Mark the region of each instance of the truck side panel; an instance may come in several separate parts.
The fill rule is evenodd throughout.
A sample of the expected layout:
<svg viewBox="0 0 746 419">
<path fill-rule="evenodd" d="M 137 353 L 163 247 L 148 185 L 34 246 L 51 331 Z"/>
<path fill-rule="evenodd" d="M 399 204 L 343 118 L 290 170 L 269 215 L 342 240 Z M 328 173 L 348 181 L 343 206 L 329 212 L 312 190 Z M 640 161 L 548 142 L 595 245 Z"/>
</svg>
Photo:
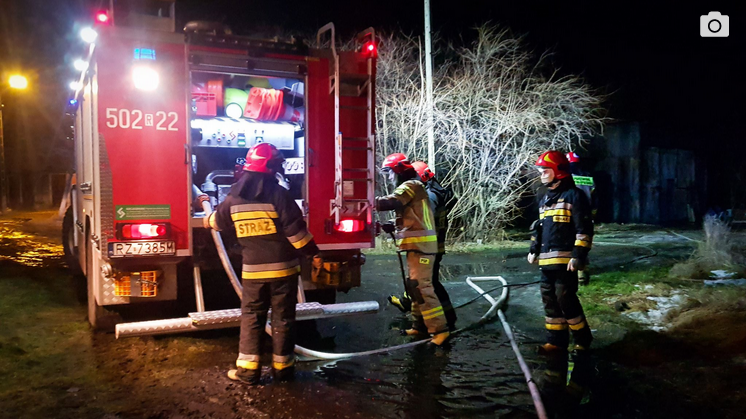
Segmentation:
<svg viewBox="0 0 746 419">
<path fill-rule="evenodd" d="M 109 28 L 102 35 L 97 50 L 98 88 L 98 124 L 102 149 L 101 174 L 102 199 L 101 203 L 102 251 L 107 252 L 107 242 L 115 241 L 116 224 L 128 222 L 166 222 L 171 224 L 171 238 L 175 241 L 176 255 L 183 256 L 189 255 L 189 168 L 187 154 L 187 134 L 186 94 L 187 78 L 185 64 L 185 48 L 183 44 L 141 36 L 128 36 L 120 30 Z M 136 67 L 154 69 L 159 77 L 158 87 L 151 91 L 139 90 L 135 87 L 133 72 Z M 106 187 L 110 187 L 110 199 L 105 199 Z"/>
</svg>

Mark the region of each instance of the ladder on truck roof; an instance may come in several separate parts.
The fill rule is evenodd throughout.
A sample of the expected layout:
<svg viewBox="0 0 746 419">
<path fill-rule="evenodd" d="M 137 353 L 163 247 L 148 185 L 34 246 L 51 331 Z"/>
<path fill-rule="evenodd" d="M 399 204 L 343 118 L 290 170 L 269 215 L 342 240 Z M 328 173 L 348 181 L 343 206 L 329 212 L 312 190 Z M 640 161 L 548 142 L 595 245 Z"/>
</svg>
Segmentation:
<svg viewBox="0 0 746 419">
<path fill-rule="evenodd" d="M 330 75 L 330 95 L 334 94 L 335 134 L 335 198 L 330 201 L 330 214 L 337 226 L 340 222 L 340 216 L 345 213 L 351 213 L 356 217 L 366 213 L 367 224 L 372 224 L 373 204 L 375 196 L 375 154 L 373 89 L 374 75 L 374 65 L 372 53 L 365 58 L 366 70 L 363 74 L 354 66 L 340 64 L 340 57 L 335 46 L 335 28 L 333 23 L 329 23 L 317 31 L 317 47 L 321 46 L 322 37 L 328 32 L 331 38 L 329 42 L 333 61 L 333 70 Z M 364 125 L 364 136 L 349 136 L 340 130 L 340 119 L 348 121 L 363 120 L 358 116 L 362 110 L 365 114 Z M 365 182 L 366 198 L 350 198 L 354 190 L 354 182 Z M 357 42 L 375 41 L 375 29 L 369 28 L 356 36 Z M 344 159 L 345 151 L 353 153 L 365 152 L 365 159 L 357 159 L 358 165 L 353 161 Z M 352 101 L 361 102 L 352 98 L 365 98 L 364 104 L 348 104 Z M 362 160 L 365 166 L 359 166 Z"/>
</svg>

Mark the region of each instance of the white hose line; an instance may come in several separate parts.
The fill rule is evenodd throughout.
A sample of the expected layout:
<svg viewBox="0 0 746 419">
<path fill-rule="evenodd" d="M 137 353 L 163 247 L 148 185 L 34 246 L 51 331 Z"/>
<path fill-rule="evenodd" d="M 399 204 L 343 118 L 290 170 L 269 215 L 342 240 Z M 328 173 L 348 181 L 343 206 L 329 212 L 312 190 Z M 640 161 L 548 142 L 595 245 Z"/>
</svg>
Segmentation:
<svg viewBox="0 0 746 419">
<path fill-rule="evenodd" d="M 223 242 L 220 233 L 214 229 L 210 229 L 213 240 L 216 246 L 221 263 L 224 268 L 235 291 L 240 299 L 242 296 L 242 292 L 243 288 L 241 282 L 238 278 L 232 266 Z M 206 200 L 201 203 L 206 217 L 208 217 L 213 211 L 209 200 Z"/>
<path fill-rule="evenodd" d="M 500 308 L 506 301 L 508 294 L 507 282 L 501 277 L 467 277 L 466 282 L 480 294 L 491 303 L 491 307 L 480 319 L 477 323 L 484 322 L 494 315 L 496 309 L 515 352 L 528 383 L 531 394 L 540 419 L 546 419 L 546 414 L 535 384 L 534 384 L 527 366 L 520 353 L 508 324 Z M 430 342 L 433 338 L 429 338 L 394 346 L 366 351 L 350 353 L 330 353 L 312 350 L 298 345 L 294 346 L 294 352 L 300 355 L 321 360 L 338 360 L 384 353 L 412 347 Z M 221 237 L 217 231 L 211 230 L 223 266 L 230 279 L 238 295 L 242 297 L 242 287 L 229 260 Z M 500 297 L 497 301 L 480 288 L 472 281 L 493 281 L 498 280 L 504 285 Z M 207 217 L 212 211 L 208 202 L 202 201 L 203 206 Z M 269 321 L 265 326 L 265 331 L 271 336 L 271 327 Z M 454 334 L 460 332 L 463 328 L 458 330 Z"/>
<path fill-rule="evenodd" d="M 500 281 L 503 285 L 503 293 L 497 302 L 491 296 L 484 294 L 485 298 L 492 303 L 492 308 L 479 321 L 485 320 L 496 310 L 506 334 L 510 341 L 512 347 L 525 378 L 530 391 L 537 414 L 540 419 L 547 419 L 547 414 L 545 409 L 537 386 L 534 381 L 531 373 L 518 347 L 511 329 L 501 308 L 502 304 L 507 296 L 507 281 L 500 276 L 492 276 L 488 277 L 467 277 L 466 282 L 481 295 L 485 292 L 473 282 L 475 281 Z"/>
<path fill-rule="evenodd" d="M 669 233 L 687 240 L 690 241 L 698 243 L 699 243 L 703 242 L 701 240 L 693 239 L 684 235 L 680 234 L 670 230 L 665 230 Z"/>
</svg>

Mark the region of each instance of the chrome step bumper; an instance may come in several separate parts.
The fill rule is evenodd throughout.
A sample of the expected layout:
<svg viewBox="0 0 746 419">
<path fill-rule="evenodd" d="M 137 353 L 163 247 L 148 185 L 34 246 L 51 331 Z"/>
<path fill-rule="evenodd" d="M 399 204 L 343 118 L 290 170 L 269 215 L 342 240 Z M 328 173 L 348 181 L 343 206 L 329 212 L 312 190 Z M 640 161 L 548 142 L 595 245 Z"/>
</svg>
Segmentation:
<svg viewBox="0 0 746 419">
<path fill-rule="evenodd" d="M 184 318 L 167 319 L 117 324 L 115 330 L 116 338 L 157 335 L 234 327 L 240 326 L 241 309 L 231 309 L 189 313 L 188 317 Z M 296 320 L 306 320 L 346 316 L 359 314 L 376 313 L 379 309 L 379 304 L 375 301 L 344 303 L 325 305 L 315 302 L 300 303 L 296 305 Z"/>
</svg>

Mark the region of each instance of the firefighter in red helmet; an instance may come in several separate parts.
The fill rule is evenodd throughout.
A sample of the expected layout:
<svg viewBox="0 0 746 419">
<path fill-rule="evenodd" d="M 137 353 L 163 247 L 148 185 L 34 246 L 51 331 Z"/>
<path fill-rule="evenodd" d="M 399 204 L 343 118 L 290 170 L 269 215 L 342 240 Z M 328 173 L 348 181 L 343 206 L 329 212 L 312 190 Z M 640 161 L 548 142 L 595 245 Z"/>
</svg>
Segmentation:
<svg viewBox="0 0 746 419">
<path fill-rule="evenodd" d="M 241 325 L 238 357 L 236 367 L 228 372 L 228 378 L 252 384 L 258 383 L 261 375 L 260 357 L 268 311 L 271 306 L 272 312 L 273 373 L 278 380 L 291 379 L 294 373 L 295 313 L 297 300 L 298 278 L 300 271 L 300 257 L 317 255 L 319 250 L 306 226 L 301 211 L 286 189 L 279 185 L 275 175 L 283 173 L 284 156 L 273 144 L 261 143 L 249 149 L 241 177 L 231 188 L 230 193 L 205 220 L 206 227 L 218 230 L 234 230 L 241 246 L 243 259 L 242 278 Z M 321 259 L 314 256 L 313 267 L 321 266 Z"/>
<path fill-rule="evenodd" d="M 532 226 L 531 246 L 527 259 L 529 263 L 538 263 L 541 271 L 541 294 L 545 312 L 545 325 L 547 332 L 547 342 L 538 349 L 542 354 L 563 359 L 566 366 L 570 331 L 574 341 L 573 356 L 577 362 L 568 388 L 584 388 L 588 383 L 588 351 L 593 338 L 577 295 L 578 285 L 578 270 L 582 269 L 592 245 L 593 227 L 589 202 L 585 194 L 575 186 L 570 171 L 570 165 L 564 154 L 557 151 L 547 151 L 538 158 L 535 165 L 540 173 L 542 183 L 547 190 L 539 199 L 539 218 Z M 563 390 L 566 382 L 561 382 Z"/>
<path fill-rule="evenodd" d="M 433 207 L 427 193 L 414 168 L 406 156 L 400 152 L 387 156 L 383 163 L 381 171 L 396 187 L 393 193 L 376 199 L 376 210 L 381 211 L 395 210 L 396 214 L 396 242 L 400 252 L 405 252 L 409 274 L 407 281 L 407 292 L 412 299 L 412 313 L 415 319 L 413 326 L 406 331 L 406 335 L 422 335 L 428 333 L 433 336 L 432 342 L 440 346 L 446 341 L 450 334 L 445 316 L 443 305 L 435 292 L 432 282 L 434 261 L 438 250 Z"/>
<path fill-rule="evenodd" d="M 440 281 L 439 271 L 441 262 L 445 253 L 445 243 L 448 227 L 448 214 L 455 204 L 456 200 L 451 189 L 442 186 L 435 177 L 435 175 L 424 161 L 417 161 L 412 164 L 420 179 L 425 185 L 430 200 L 433 206 L 435 219 L 438 242 L 438 250 L 433 268 L 433 278 L 432 282 L 437 296 L 443 304 L 449 330 L 455 330 L 457 317 L 449 296 L 445 288 Z"/>
</svg>

